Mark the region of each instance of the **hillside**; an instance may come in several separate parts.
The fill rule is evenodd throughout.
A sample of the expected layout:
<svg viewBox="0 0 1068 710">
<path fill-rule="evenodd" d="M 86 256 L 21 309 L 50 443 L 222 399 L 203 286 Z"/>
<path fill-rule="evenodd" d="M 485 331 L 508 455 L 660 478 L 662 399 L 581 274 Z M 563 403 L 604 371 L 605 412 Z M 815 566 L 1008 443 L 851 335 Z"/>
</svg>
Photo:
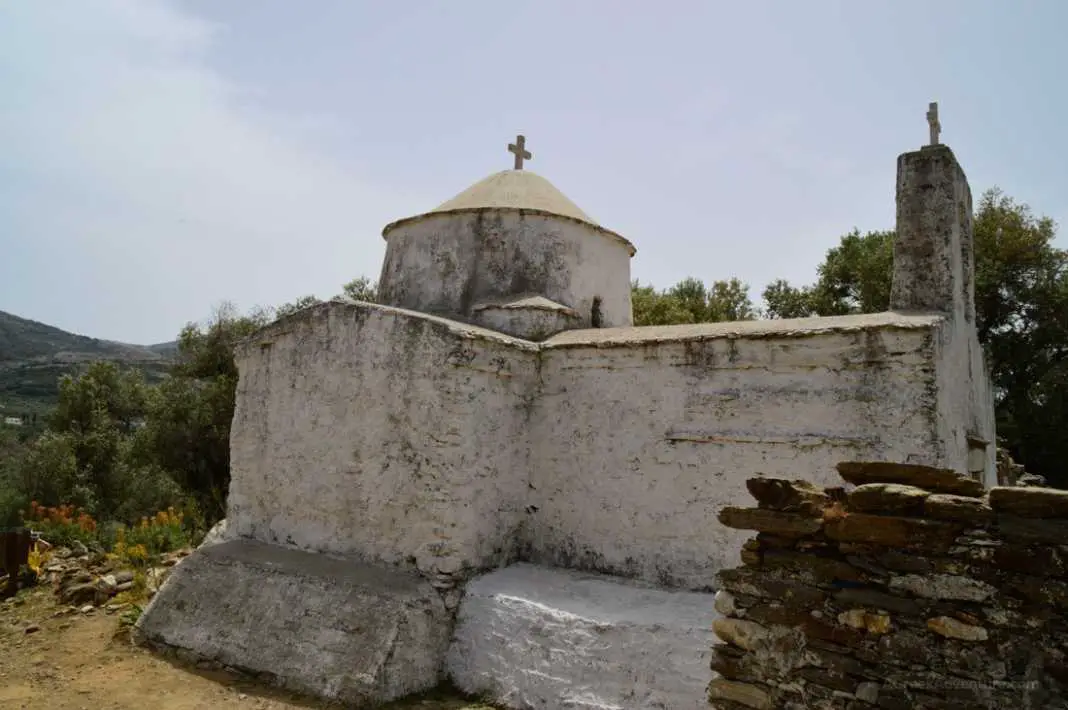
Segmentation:
<svg viewBox="0 0 1068 710">
<path fill-rule="evenodd" d="M 49 325 L 0 311 L 0 417 L 31 415 L 45 412 L 55 404 L 58 379 L 66 374 L 73 374 L 90 362 L 101 360 L 113 361 L 144 370 L 149 381 L 159 380 L 176 352 L 176 342 L 145 346 L 109 341 L 71 333 Z"/>
<path fill-rule="evenodd" d="M 149 347 L 108 341 L 70 333 L 55 327 L 0 311 L 0 366 L 14 362 L 21 363 L 32 362 L 69 362 L 104 359 L 128 362 L 154 361 L 163 358 L 157 349 L 174 344 L 169 343 Z"/>
</svg>

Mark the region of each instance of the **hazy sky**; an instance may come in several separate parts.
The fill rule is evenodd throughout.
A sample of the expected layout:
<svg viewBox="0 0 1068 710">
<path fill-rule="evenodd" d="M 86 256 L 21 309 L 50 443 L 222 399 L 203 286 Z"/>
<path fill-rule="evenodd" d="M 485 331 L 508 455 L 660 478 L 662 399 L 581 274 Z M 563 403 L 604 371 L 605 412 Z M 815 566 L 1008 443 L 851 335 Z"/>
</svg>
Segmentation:
<svg viewBox="0 0 1068 710">
<path fill-rule="evenodd" d="M 96 337 L 146 343 L 172 339 L 184 323 L 209 317 L 214 304 L 276 305 L 304 294 L 332 297 L 353 276 L 378 276 L 385 223 L 432 208 L 488 174 L 512 166 L 505 145 L 522 131 L 535 158 L 528 167 L 549 179 L 592 217 L 636 243 L 633 275 L 663 288 L 690 274 L 708 280 L 738 276 L 752 285 L 753 298 L 774 277 L 808 282 L 826 250 L 855 225 L 862 230 L 892 228 L 896 156 L 925 143 L 927 102 L 940 101 L 944 141 L 956 151 L 977 196 L 993 184 L 1062 223 L 1068 216 L 1068 134 L 1065 129 L 1068 5 L 1064 0 L 855 1 L 567 0 L 366 0 L 0 0 L 0 309 Z"/>
</svg>

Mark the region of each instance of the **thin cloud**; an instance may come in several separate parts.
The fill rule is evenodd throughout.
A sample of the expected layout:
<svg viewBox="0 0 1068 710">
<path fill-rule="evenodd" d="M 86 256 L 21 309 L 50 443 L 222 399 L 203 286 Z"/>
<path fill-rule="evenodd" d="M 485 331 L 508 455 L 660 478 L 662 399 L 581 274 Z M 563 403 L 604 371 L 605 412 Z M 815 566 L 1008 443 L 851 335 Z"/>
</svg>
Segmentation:
<svg viewBox="0 0 1068 710">
<path fill-rule="evenodd" d="M 0 241 L 9 258 L 0 259 L 0 308 L 74 329 L 89 322 L 104 326 L 93 336 L 139 341 L 170 339 L 184 322 L 204 317 L 219 300 L 234 299 L 243 307 L 277 303 L 307 293 L 331 296 L 345 280 L 362 274 L 377 275 L 382 251 L 380 227 L 426 201 L 370 186 L 370 181 L 332 162 L 308 137 L 311 126 L 331 124 L 331 117 L 288 115 L 265 109 L 252 90 L 231 83 L 208 66 L 209 53 L 220 29 L 159 0 L 9 4 L 0 9 L 0 135 L 6 136 L 0 162 Z M 48 296 L 31 298 L 30 280 L 49 283 Z"/>
</svg>

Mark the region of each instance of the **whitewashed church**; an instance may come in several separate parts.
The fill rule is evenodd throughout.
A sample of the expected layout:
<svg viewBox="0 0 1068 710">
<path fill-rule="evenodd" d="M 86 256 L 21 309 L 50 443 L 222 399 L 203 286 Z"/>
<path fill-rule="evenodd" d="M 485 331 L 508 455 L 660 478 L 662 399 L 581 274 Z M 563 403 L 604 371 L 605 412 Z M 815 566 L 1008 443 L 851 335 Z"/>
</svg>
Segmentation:
<svg viewBox="0 0 1068 710">
<path fill-rule="evenodd" d="M 897 216 L 892 311 L 872 315 L 651 327 L 632 326 L 630 260 L 636 249 L 625 237 L 596 222 L 545 179 L 526 170 L 523 137 L 512 146 L 515 168 L 489 176 L 434 210 L 388 224 L 379 304 L 335 300 L 297 313 L 261 330 L 238 349 L 239 381 L 231 439 L 232 475 L 227 523 L 177 569 L 137 623 L 141 641 L 259 674 L 292 689 L 357 704 L 391 700 L 448 682 L 507 708 L 706 708 L 715 572 L 736 565 L 744 534 L 721 527 L 715 516 L 726 505 L 747 505 L 746 478 L 761 474 L 837 485 L 836 463 L 846 460 L 906 461 L 954 468 L 994 484 L 993 399 L 975 329 L 971 192 L 961 167 L 933 128 L 932 144 L 898 157 Z"/>
</svg>

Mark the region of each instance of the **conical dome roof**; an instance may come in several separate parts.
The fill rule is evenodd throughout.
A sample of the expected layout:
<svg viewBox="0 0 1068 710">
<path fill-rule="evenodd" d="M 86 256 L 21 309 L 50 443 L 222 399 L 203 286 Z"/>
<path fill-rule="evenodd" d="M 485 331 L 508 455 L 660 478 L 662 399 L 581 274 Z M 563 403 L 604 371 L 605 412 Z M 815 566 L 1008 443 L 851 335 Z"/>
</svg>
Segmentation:
<svg viewBox="0 0 1068 710">
<path fill-rule="evenodd" d="M 456 196 L 428 212 L 391 222 L 383 230 L 383 238 L 397 226 L 437 214 L 467 212 L 485 209 L 514 209 L 552 215 L 585 223 L 615 239 L 622 241 L 633 255 L 636 251 L 630 242 L 617 233 L 598 224 L 546 179 L 527 170 L 520 169 L 502 171 L 491 175 L 476 183 Z"/>
<path fill-rule="evenodd" d="M 594 221 L 546 179 L 528 170 L 506 170 L 491 175 L 473 185 L 458 195 L 431 211 L 432 213 L 484 208 L 508 208 L 534 210 L 571 218 L 596 225 Z"/>
</svg>

